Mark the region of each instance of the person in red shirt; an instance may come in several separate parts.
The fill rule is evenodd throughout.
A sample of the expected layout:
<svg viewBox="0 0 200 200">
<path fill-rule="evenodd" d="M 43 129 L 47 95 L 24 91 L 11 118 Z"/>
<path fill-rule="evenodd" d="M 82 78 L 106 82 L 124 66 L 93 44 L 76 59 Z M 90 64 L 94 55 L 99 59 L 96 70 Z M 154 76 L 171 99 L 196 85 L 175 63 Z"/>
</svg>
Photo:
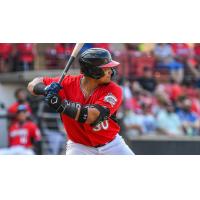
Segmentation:
<svg viewBox="0 0 200 200">
<path fill-rule="evenodd" d="M 9 72 L 7 71 L 11 70 L 11 56 L 13 51 L 13 47 L 12 44 L 6 43 L 0 43 L 0 72 Z"/>
<path fill-rule="evenodd" d="M 36 78 L 28 84 L 28 89 L 32 94 L 45 96 L 45 101 L 61 115 L 61 118 L 68 136 L 67 150 L 66 154 L 71 155 L 80 155 L 84 154 L 97 155 L 133 155 L 133 153 L 121 137 L 118 135 L 120 128 L 116 120 L 116 114 L 122 102 L 122 89 L 115 83 L 111 79 L 115 72 L 115 67 L 119 65 L 119 63 L 113 60 L 108 50 L 100 48 L 91 48 L 83 52 L 79 57 L 79 61 L 81 68 L 81 74 L 76 76 L 67 75 L 60 86 L 58 83 L 59 77 L 54 78 L 46 77 L 40 77 Z"/>
<path fill-rule="evenodd" d="M 16 45 L 17 57 L 18 64 L 16 72 L 17 71 L 24 71 L 33 70 L 34 66 L 34 62 L 36 55 L 36 44 L 30 43 L 21 43 Z"/>
<path fill-rule="evenodd" d="M 15 122 L 15 117 L 17 112 L 18 106 L 22 104 L 26 106 L 28 114 L 30 117 L 32 114 L 32 110 L 28 102 L 27 101 L 27 93 L 24 88 L 18 88 L 15 92 L 15 94 L 16 102 L 15 102 L 11 105 L 9 107 L 7 111 L 8 112 L 8 116 L 11 120 L 10 121 L 10 125 L 14 120 Z"/>
<path fill-rule="evenodd" d="M 194 63 L 193 64 L 198 71 L 199 71 L 200 67 L 200 43 L 195 43 L 194 46 L 193 51 L 194 49 Z"/>
<path fill-rule="evenodd" d="M 55 47 L 57 62 L 58 68 L 64 68 L 64 62 L 67 58 L 68 60 L 70 56 L 70 54 L 72 51 L 74 47 L 74 44 L 72 43 L 59 43 L 55 45 Z"/>
<path fill-rule="evenodd" d="M 55 45 L 55 48 L 57 55 L 63 59 L 67 56 L 65 55 L 69 56 L 73 49 L 74 45 L 73 43 L 59 43 Z"/>
<path fill-rule="evenodd" d="M 8 136 L 9 148 L 0 150 L 0 154 L 15 154 L 30 155 L 34 155 L 36 152 L 39 153 L 41 152 L 41 145 L 40 140 L 41 142 L 41 136 L 40 131 L 36 124 L 28 119 L 28 115 L 27 108 L 25 105 L 19 105 L 17 109 L 16 121 L 9 127 Z"/>
</svg>

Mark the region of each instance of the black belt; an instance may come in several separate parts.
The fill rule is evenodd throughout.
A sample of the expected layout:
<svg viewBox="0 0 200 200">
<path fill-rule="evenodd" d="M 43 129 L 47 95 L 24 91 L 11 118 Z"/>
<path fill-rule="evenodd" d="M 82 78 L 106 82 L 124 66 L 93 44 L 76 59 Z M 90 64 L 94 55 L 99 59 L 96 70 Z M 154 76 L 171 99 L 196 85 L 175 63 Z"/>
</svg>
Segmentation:
<svg viewBox="0 0 200 200">
<path fill-rule="evenodd" d="M 102 147 L 112 142 L 115 138 L 115 136 L 111 141 L 107 142 L 107 143 L 94 146 L 92 147 L 97 148 Z"/>
</svg>

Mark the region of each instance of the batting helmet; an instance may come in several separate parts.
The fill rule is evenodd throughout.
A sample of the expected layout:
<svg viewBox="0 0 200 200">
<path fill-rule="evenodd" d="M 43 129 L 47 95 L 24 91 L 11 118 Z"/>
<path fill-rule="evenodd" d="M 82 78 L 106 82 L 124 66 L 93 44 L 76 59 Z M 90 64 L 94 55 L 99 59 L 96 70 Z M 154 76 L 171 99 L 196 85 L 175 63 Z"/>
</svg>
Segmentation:
<svg viewBox="0 0 200 200">
<path fill-rule="evenodd" d="M 111 54 L 106 49 L 98 48 L 92 48 L 88 49 L 81 54 L 79 58 L 79 62 L 81 67 L 81 72 L 85 75 L 87 76 L 95 79 L 99 79 L 104 76 L 104 71 L 101 69 L 104 68 L 112 68 L 113 72 L 114 72 L 114 70 L 113 68 L 119 65 L 121 63 L 115 62 L 117 61 L 112 60 Z"/>
</svg>

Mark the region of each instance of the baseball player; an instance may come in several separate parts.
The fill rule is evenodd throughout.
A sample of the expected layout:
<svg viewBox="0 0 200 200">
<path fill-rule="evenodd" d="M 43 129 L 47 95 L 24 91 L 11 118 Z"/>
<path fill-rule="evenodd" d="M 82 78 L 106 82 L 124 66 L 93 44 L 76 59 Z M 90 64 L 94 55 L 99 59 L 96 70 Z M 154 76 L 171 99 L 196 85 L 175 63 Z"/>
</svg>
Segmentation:
<svg viewBox="0 0 200 200">
<path fill-rule="evenodd" d="M 28 119 L 28 110 L 26 106 L 27 105 L 19 105 L 17 108 L 16 118 L 15 122 L 13 122 L 9 128 L 8 138 L 9 144 L 9 148 L 0 149 L 0 155 L 5 154 L 14 155 L 18 154 L 23 155 L 33 155 L 35 154 L 34 149 L 34 147 L 41 148 L 40 146 L 41 136 L 40 131 L 36 124 Z"/>
<path fill-rule="evenodd" d="M 69 139 L 67 143 L 67 148 L 66 155 L 132 155 L 134 154 L 124 141 L 121 136 L 118 135 L 120 128 L 116 119 L 116 113 L 120 106 L 122 101 L 122 89 L 110 79 L 115 75 L 115 68 L 120 64 L 113 60 L 108 50 L 97 48 L 92 48 L 85 51 L 80 55 L 79 60 L 81 70 L 81 74 L 76 76 L 67 75 L 60 86 L 58 83 L 59 77 L 54 78 L 46 77 L 38 77 L 28 84 L 28 90 L 34 95 L 45 95 L 45 101 L 60 114 Z"/>
<path fill-rule="evenodd" d="M 30 116 L 32 113 L 32 111 L 30 106 L 28 102 L 27 101 L 27 94 L 25 90 L 26 89 L 20 88 L 16 90 L 15 93 L 16 102 L 13 103 L 8 109 L 8 113 L 10 116 L 14 116 L 17 112 L 18 106 L 22 104 L 26 106 L 28 110 Z"/>
</svg>

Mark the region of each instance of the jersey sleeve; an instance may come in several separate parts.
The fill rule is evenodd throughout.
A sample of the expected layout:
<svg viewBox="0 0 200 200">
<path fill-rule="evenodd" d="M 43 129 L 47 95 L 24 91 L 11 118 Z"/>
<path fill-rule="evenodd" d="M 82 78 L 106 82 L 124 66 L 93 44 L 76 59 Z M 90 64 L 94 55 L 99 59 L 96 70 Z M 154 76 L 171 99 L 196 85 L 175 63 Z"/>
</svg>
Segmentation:
<svg viewBox="0 0 200 200">
<path fill-rule="evenodd" d="M 59 77 L 53 77 L 55 78 L 47 77 L 43 77 L 43 82 L 46 86 L 51 84 L 53 82 L 58 82 L 59 81 Z"/>
<path fill-rule="evenodd" d="M 107 90 L 103 94 L 95 103 L 96 104 L 97 104 L 104 107 L 108 108 L 110 111 L 110 115 L 113 115 L 119 108 L 122 102 L 122 95 L 123 97 L 122 89 L 119 87 L 114 87 L 114 88 Z"/>
</svg>

